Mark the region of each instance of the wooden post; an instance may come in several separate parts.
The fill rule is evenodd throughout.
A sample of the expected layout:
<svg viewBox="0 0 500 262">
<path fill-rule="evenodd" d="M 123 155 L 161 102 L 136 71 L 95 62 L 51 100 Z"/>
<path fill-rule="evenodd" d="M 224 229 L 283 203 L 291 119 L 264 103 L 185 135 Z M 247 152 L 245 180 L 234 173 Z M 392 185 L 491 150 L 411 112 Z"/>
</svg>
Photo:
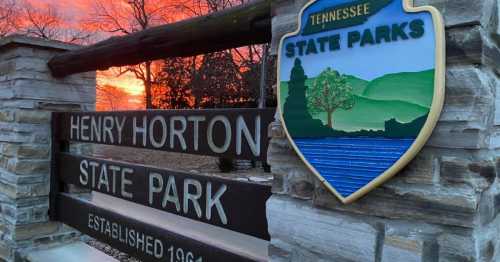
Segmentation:
<svg viewBox="0 0 500 262">
<path fill-rule="evenodd" d="M 49 218 L 53 221 L 57 220 L 56 203 L 56 199 L 58 194 L 63 190 L 63 186 L 58 177 L 57 167 L 58 165 L 56 155 L 62 152 L 69 152 L 69 141 L 60 141 L 60 114 L 54 112 L 52 113 L 51 128 L 51 165 L 50 186 L 51 188 L 49 198 Z"/>
<path fill-rule="evenodd" d="M 262 55 L 261 70 L 260 82 L 259 91 L 259 101 L 258 108 L 262 109 L 266 107 L 266 103 L 267 95 L 266 91 L 267 73 L 268 52 L 269 45 L 266 45 L 262 48 L 264 48 L 263 57 Z"/>
</svg>

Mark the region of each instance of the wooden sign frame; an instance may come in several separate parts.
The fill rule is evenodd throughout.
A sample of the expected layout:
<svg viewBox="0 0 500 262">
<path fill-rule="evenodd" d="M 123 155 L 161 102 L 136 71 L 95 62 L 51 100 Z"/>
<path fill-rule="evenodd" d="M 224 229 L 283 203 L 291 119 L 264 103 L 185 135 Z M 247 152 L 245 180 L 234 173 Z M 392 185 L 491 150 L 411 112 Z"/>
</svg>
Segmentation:
<svg viewBox="0 0 500 262">
<path fill-rule="evenodd" d="M 267 229 L 266 202 L 271 195 L 271 186 L 146 166 L 77 155 L 69 153 L 70 142 L 102 144 L 126 147 L 134 147 L 192 154 L 219 156 L 234 158 L 265 161 L 269 142 L 267 127 L 274 119 L 275 109 L 216 109 L 212 110 L 166 110 L 111 112 L 52 112 L 52 145 L 49 210 L 50 220 L 63 222 L 120 250 L 147 261 L 164 261 L 166 255 L 154 253 L 150 243 L 145 246 L 146 252 L 130 247 L 130 242 L 124 242 L 114 237 L 113 232 L 94 230 L 100 220 L 113 221 L 116 225 L 139 230 L 150 237 L 146 240 L 154 239 L 183 254 L 183 258 L 166 257 L 174 261 L 253 261 L 262 255 L 250 254 L 199 241 L 117 213 L 96 204 L 66 193 L 68 185 L 73 185 L 120 199 L 165 212 L 246 235 L 253 241 L 268 241 L 270 237 Z M 186 132 L 203 133 L 205 137 L 180 137 Z M 168 144 L 166 133 L 173 130 L 176 143 Z M 149 131 L 147 139 L 137 139 L 142 135 Z M 143 128 L 137 127 L 138 120 L 144 121 Z M 154 123 L 147 128 L 148 119 Z M 167 122 L 174 126 L 167 130 Z M 224 145 L 225 151 L 218 151 Z M 224 137 L 223 133 L 234 139 Z M 131 130 L 132 122 L 135 127 Z M 193 141 L 190 145 L 188 139 Z"/>
<path fill-rule="evenodd" d="M 255 261 L 255 260 L 241 254 L 237 254 L 215 245 L 210 245 L 165 229 L 160 227 L 151 225 L 127 216 L 110 211 L 89 202 L 67 194 L 58 194 L 56 201 L 56 214 L 59 220 L 64 223 L 79 230 L 81 232 L 108 244 L 130 255 L 145 261 L 190 261 L 194 262 L 213 261 Z M 162 249 L 157 248 L 159 241 L 162 245 Z M 138 243 L 139 234 L 143 243 Z M 71 212 L 67 212 L 68 207 L 71 207 Z M 134 235 L 134 240 L 129 236 Z M 110 227 L 109 233 L 107 227 Z"/>
<path fill-rule="evenodd" d="M 135 203 L 205 223 L 217 226 L 266 240 L 270 239 L 267 229 L 266 208 L 266 202 L 271 195 L 271 186 L 207 176 L 122 162 L 89 157 L 79 156 L 67 153 L 57 153 L 56 158 L 58 163 L 57 168 L 57 175 L 61 182 L 84 188 Z M 125 174 L 126 184 L 122 178 L 122 171 L 125 169 L 129 171 Z M 186 188 L 193 195 L 187 195 Z M 201 194 L 195 199 L 191 196 Z M 91 173 L 93 168 L 95 173 Z"/>
</svg>

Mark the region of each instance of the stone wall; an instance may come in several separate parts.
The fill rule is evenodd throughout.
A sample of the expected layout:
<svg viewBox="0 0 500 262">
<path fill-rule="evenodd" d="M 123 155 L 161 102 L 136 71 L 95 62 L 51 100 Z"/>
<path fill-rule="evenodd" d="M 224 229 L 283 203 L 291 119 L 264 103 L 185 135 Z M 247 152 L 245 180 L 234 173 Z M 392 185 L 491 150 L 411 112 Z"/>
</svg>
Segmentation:
<svg viewBox="0 0 500 262">
<path fill-rule="evenodd" d="M 59 80 L 51 77 L 47 64 L 48 60 L 56 54 L 76 47 L 71 45 L 17 36 L 0 39 L 0 260 L 19 260 L 25 250 L 58 244 L 71 240 L 79 233 L 59 223 L 49 222 L 48 215 L 49 202 L 50 152 L 50 124 L 52 111 L 88 110 L 95 108 L 95 73 L 78 74 Z"/>
<path fill-rule="evenodd" d="M 387 183 L 351 205 L 343 205 L 320 184 L 296 155 L 285 137 L 279 120 L 270 127 L 271 143 L 269 150 L 269 159 L 275 179 L 273 190 L 274 194 L 267 205 L 271 243 L 269 250 L 271 261 L 431 261 L 500 261 L 500 181 L 498 177 L 500 166 L 499 152 L 500 144 L 500 2 L 496 0 L 416 0 L 416 5 L 433 5 L 441 11 L 445 19 L 447 48 L 446 99 L 443 113 L 432 137 L 414 161 L 398 175 Z M 272 53 L 276 55 L 279 41 L 283 34 L 296 30 L 298 12 L 308 0 L 275 0 L 273 6 L 273 34 Z"/>
</svg>

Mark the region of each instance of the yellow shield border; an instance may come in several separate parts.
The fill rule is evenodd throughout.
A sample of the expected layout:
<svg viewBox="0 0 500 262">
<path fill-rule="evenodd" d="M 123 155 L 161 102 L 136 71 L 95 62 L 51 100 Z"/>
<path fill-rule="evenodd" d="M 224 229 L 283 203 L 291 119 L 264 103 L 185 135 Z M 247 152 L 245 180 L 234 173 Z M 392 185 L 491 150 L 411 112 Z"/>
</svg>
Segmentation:
<svg viewBox="0 0 500 262">
<path fill-rule="evenodd" d="M 310 0 L 301 10 L 298 16 L 298 26 L 296 30 L 283 36 L 280 41 L 278 53 L 278 89 L 277 93 L 278 105 L 278 109 L 282 125 L 285 131 L 287 137 L 295 151 L 306 165 L 312 172 L 339 200 L 345 204 L 351 203 L 357 200 L 375 188 L 379 186 L 394 176 L 413 160 L 423 147 L 430 137 L 439 119 L 444 104 L 445 92 L 445 66 L 446 60 L 444 19 L 441 14 L 436 8 L 429 6 L 413 7 L 413 0 L 401 0 L 405 11 L 409 13 L 422 12 L 427 12 L 431 13 L 434 25 L 435 33 L 435 45 L 436 49 L 435 66 L 434 95 L 428 118 L 416 139 L 406 153 L 404 153 L 398 161 L 381 175 L 348 197 L 344 197 L 335 190 L 306 159 L 299 149 L 290 135 L 286 127 L 281 106 L 280 81 L 280 68 L 283 43 L 286 38 L 299 34 L 302 27 L 302 20 L 303 12 L 311 5 L 320 0 Z"/>
</svg>

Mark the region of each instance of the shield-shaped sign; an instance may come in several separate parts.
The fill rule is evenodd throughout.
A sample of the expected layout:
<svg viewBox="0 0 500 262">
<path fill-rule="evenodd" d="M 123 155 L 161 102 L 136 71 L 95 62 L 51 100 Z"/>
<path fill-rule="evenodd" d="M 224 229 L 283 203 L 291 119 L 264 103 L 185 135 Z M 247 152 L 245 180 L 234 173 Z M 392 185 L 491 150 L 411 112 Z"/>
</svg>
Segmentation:
<svg viewBox="0 0 500 262">
<path fill-rule="evenodd" d="M 299 15 L 298 30 L 283 37 L 280 44 L 278 75 L 278 96 L 281 116 L 287 135 L 298 154 L 313 172 L 342 202 L 349 203 L 359 198 L 397 173 L 414 158 L 431 135 L 443 107 L 445 62 L 444 39 L 444 25 L 440 13 L 432 7 L 414 7 L 411 0 L 314 0 L 304 6 Z"/>
</svg>

